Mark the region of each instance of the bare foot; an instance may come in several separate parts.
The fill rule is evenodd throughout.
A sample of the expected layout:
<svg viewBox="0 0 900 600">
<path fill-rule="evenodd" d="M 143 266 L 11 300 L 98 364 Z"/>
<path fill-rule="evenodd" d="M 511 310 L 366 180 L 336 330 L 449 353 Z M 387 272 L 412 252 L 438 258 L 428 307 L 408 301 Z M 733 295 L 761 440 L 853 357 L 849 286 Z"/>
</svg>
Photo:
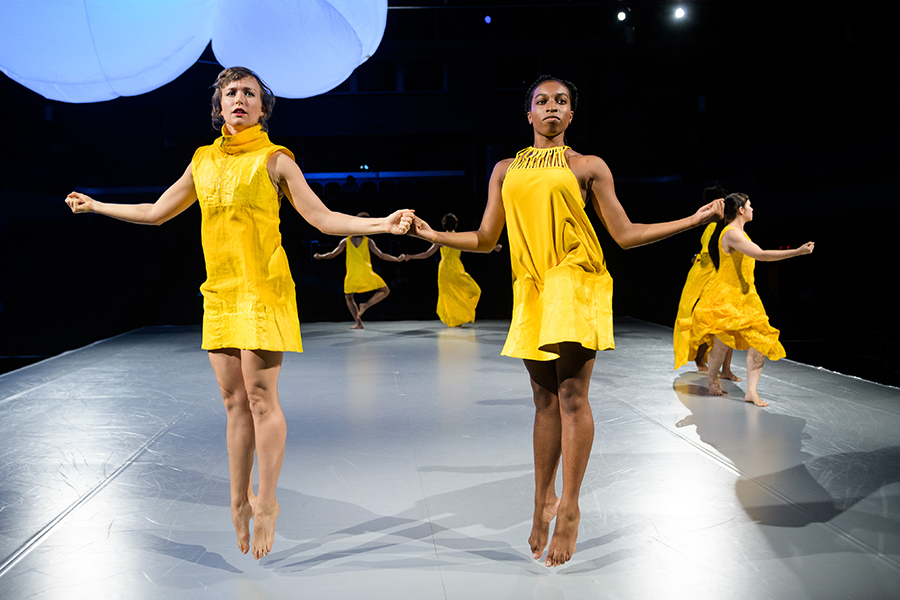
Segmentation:
<svg viewBox="0 0 900 600">
<path fill-rule="evenodd" d="M 253 514 L 253 510 L 249 502 L 244 504 L 236 506 L 232 505 L 232 517 L 237 536 L 238 546 L 239 550 L 245 555 L 250 549 L 250 535 L 249 524 Z"/>
<path fill-rule="evenodd" d="M 727 371 L 723 371 L 721 375 L 721 379 L 727 379 L 736 382 L 741 382 L 742 378 L 739 377 L 729 370 Z"/>
<path fill-rule="evenodd" d="M 770 406 L 767 402 L 759 398 L 758 394 L 754 392 L 750 392 L 748 391 L 745 396 L 745 401 L 754 403 L 756 406 L 763 407 Z"/>
<path fill-rule="evenodd" d="M 570 559 L 574 553 L 580 521 L 580 509 L 576 506 L 573 512 L 559 510 L 553 535 L 548 550 L 545 564 L 549 567 L 562 565 Z"/>
<path fill-rule="evenodd" d="M 725 394 L 725 393 L 720 386 L 717 380 L 713 380 L 708 382 L 709 390 L 710 395 L 721 396 Z"/>
<path fill-rule="evenodd" d="M 280 506 L 276 501 L 273 509 L 264 509 L 258 505 L 254 514 L 254 529 L 252 550 L 254 558 L 259 559 L 268 555 L 274 542 L 275 524 L 280 512 Z"/>
<path fill-rule="evenodd" d="M 554 494 L 553 498 L 541 506 L 536 506 L 533 518 L 533 526 L 528 541 L 535 560 L 540 559 L 547 544 L 549 537 L 549 527 L 551 522 L 557 515 L 559 503 L 559 499 Z"/>
<path fill-rule="evenodd" d="M 350 330 L 359 330 L 364 329 L 364 326 L 361 320 L 357 319 L 355 323 L 351 326 Z"/>
<path fill-rule="evenodd" d="M 705 373 L 708 372 L 708 366 L 705 364 L 697 364 L 698 373 L 699 372 Z"/>
<path fill-rule="evenodd" d="M 361 321 L 362 316 L 366 311 L 369 307 L 369 303 L 363 303 L 358 306 L 358 308 L 357 319 Z"/>
</svg>

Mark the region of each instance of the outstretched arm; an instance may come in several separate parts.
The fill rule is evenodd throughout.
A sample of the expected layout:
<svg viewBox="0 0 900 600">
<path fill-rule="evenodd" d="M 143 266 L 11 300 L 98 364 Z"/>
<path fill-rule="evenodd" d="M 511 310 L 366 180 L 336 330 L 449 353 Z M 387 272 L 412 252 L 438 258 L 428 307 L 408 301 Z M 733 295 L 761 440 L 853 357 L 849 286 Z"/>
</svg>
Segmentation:
<svg viewBox="0 0 900 600">
<path fill-rule="evenodd" d="M 703 206 L 692 215 L 678 220 L 652 224 L 632 223 L 616 196 L 612 174 L 604 161 L 597 156 L 584 156 L 577 159 L 582 162 L 589 179 L 588 193 L 598 216 L 615 241 L 623 248 L 632 248 L 656 242 L 686 230 L 708 222 L 722 218 L 724 210 L 723 200 L 719 199 Z"/>
<path fill-rule="evenodd" d="M 505 211 L 503 207 L 501 193 L 503 181 L 511 159 L 507 159 L 497 164 L 493 171 L 489 185 L 487 205 L 478 230 L 466 232 L 436 232 L 422 219 L 415 216 L 410 230 L 411 234 L 432 243 L 465 251 L 488 252 L 495 248 L 505 223 Z"/>
<path fill-rule="evenodd" d="M 381 233 L 405 234 L 409 229 L 413 215 L 411 210 L 399 210 L 384 218 L 365 218 L 352 216 L 329 210 L 309 187 L 299 167 L 290 157 L 281 152 L 275 152 L 269 160 L 267 167 L 273 178 L 284 192 L 293 206 L 304 219 L 322 232 L 331 235 L 351 236 L 356 235 L 371 235 Z"/>
<path fill-rule="evenodd" d="M 411 255 L 401 255 L 401 259 L 406 261 L 410 260 L 423 259 L 428 258 L 434 254 L 440 247 L 438 244 L 432 244 L 428 249 L 420 253 Z"/>
<path fill-rule="evenodd" d="M 748 239 L 738 231 L 733 229 L 728 229 L 724 234 L 722 240 L 723 249 L 732 251 L 736 250 L 749 257 L 759 261 L 768 262 L 778 261 L 802 255 L 811 254 L 814 249 L 814 242 L 809 242 L 795 249 L 783 250 L 763 250 L 756 244 Z"/>
<path fill-rule="evenodd" d="M 375 254 L 380 259 L 390 262 L 403 262 L 403 259 L 383 252 L 380 250 L 372 239 L 368 239 L 369 248 L 371 253 Z"/>
<path fill-rule="evenodd" d="M 316 253 L 313 256 L 313 258 L 318 260 L 325 259 L 330 259 L 334 258 L 343 252 L 346 246 L 346 237 L 340 241 L 340 242 L 336 248 L 329 252 L 324 254 Z"/>
<path fill-rule="evenodd" d="M 160 225 L 184 211 L 197 199 L 190 165 L 183 174 L 172 186 L 165 191 L 155 203 L 131 204 L 115 204 L 99 202 L 84 194 L 73 192 L 68 195 L 65 201 L 74 213 L 92 213 L 100 214 L 131 223 L 153 225 Z"/>
</svg>

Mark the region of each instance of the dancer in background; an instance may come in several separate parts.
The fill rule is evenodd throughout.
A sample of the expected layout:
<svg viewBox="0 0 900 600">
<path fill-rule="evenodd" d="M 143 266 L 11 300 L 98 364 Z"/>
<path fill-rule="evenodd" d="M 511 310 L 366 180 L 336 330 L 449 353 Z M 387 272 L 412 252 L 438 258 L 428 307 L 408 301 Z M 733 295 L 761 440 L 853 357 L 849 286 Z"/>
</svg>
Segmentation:
<svg viewBox="0 0 900 600">
<path fill-rule="evenodd" d="M 579 495 L 594 437 L 593 415 L 587 397 L 596 351 L 613 348 L 611 302 L 613 281 L 607 272 L 601 247 L 584 209 L 589 201 L 614 240 L 625 249 L 648 244 L 721 217 L 721 201 L 709 203 L 689 217 L 670 222 L 650 224 L 632 223 L 615 195 L 613 177 L 605 162 L 596 156 L 582 155 L 565 145 L 565 133 L 574 116 L 578 99 L 575 85 L 554 77 L 542 76 L 528 90 L 525 101 L 526 117 L 533 130 L 533 145 L 498 163 L 491 174 L 486 207 L 479 230 L 464 232 L 438 232 L 416 217 L 410 233 L 433 243 L 462 250 L 487 252 L 494 247 L 506 223 L 512 264 L 514 305 L 510 329 L 502 354 L 524 359 L 536 407 L 533 436 L 535 479 L 533 527 L 528 540 L 535 560 L 540 558 L 547 547 L 546 566 L 559 566 L 570 559 L 575 549 L 580 519 Z M 563 475 L 562 493 L 557 497 L 554 481 L 561 458 Z M 550 522 L 556 517 L 556 525 L 548 547 Z"/>
<path fill-rule="evenodd" d="M 745 400 L 761 407 L 769 405 L 758 396 L 757 387 L 765 359 L 777 360 L 787 356 L 779 340 L 779 330 L 771 326 L 754 283 L 755 261 L 777 261 L 812 253 L 815 243 L 809 242 L 796 249 L 782 250 L 764 250 L 750 240 L 744 229 L 746 224 L 753 220 L 753 208 L 747 194 L 731 193 L 724 200 L 725 225 L 718 240 L 719 265 L 716 276 L 704 292 L 694 309 L 690 341 L 689 360 L 701 344 L 711 345 L 708 362 L 708 383 L 710 394 L 724 395 L 716 375 L 729 349 L 747 350 L 747 389 Z"/>
<path fill-rule="evenodd" d="M 276 100 L 270 89 L 250 69 L 235 67 L 224 70 L 217 76 L 212 102 L 212 118 L 223 134 L 211 145 L 199 148 L 185 172 L 155 203 L 132 205 L 102 203 L 74 191 L 65 200 L 74 213 L 98 213 L 131 223 L 161 225 L 199 201 L 202 219 L 201 236 L 208 277 L 201 287 L 204 300 L 202 346 L 208 353 L 226 408 L 232 516 L 240 551 L 261 558 L 271 551 L 279 509 L 275 491 L 285 453 L 286 423 L 280 406 L 277 386 L 284 351 L 302 352 L 295 288 L 279 233 L 279 209 L 284 195 L 304 219 L 324 233 L 336 235 L 405 234 L 411 219 L 410 211 L 398 211 L 385 218 L 364 219 L 330 211 L 309 188 L 289 149 L 270 143 L 266 128 Z M 256 497 L 251 493 L 254 451 L 258 458 L 259 483 Z M 252 544 L 249 526 L 253 518 Z"/>
<path fill-rule="evenodd" d="M 364 329 L 362 318 L 363 314 L 370 308 L 383 300 L 389 295 L 390 289 L 382 278 L 373 271 L 370 252 L 379 258 L 391 262 L 402 262 L 402 259 L 382 252 L 370 238 L 363 236 L 352 236 L 342 240 L 334 250 L 323 254 L 318 253 L 314 254 L 314 259 L 323 260 L 334 258 L 346 250 L 346 274 L 344 282 L 345 300 L 354 322 L 350 329 Z M 364 303 L 358 305 L 355 299 L 355 294 L 369 292 L 374 291 L 373 295 Z M 360 212 L 357 217 L 369 217 L 368 213 Z"/>
<path fill-rule="evenodd" d="M 716 223 L 709 223 L 701 237 L 701 250 L 694 258 L 681 295 L 674 328 L 673 343 L 676 369 L 685 364 L 688 359 L 693 309 L 705 289 L 716 275 L 716 266 L 709 252 L 709 242 L 717 226 Z M 736 382 L 743 381 L 731 371 L 732 349 L 728 348 L 722 367 L 722 377 Z M 708 202 L 724 197 L 729 193 L 723 188 L 717 185 L 705 189 L 703 193 L 703 201 Z M 699 372 L 707 372 L 706 355 L 709 348 L 703 343 L 696 351 L 694 360 Z"/>
<path fill-rule="evenodd" d="M 466 323 L 474 322 L 476 309 L 481 293 L 481 289 L 471 276 L 465 272 L 460 257 L 461 251 L 433 244 L 426 251 L 413 255 L 401 255 L 401 260 L 412 260 L 429 258 L 440 248 L 441 258 L 438 268 L 438 292 L 437 313 L 441 321 L 450 327 L 458 327 Z M 442 219 L 442 226 L 446 232 L 454 232 L 459 222 L 454 214 L 446 213 Z M 498 251 L 503 247 L 498 243 L 491 251 Z"/>
</svg>

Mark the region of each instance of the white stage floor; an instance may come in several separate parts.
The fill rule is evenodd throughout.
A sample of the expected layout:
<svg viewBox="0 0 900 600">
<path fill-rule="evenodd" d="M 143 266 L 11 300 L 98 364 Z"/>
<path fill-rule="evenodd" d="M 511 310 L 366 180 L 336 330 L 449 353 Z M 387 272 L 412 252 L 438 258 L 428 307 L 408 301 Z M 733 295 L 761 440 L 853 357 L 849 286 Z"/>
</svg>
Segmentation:
<svg viewBox="0 0 900 600">
<path fill-rule="evenodd" d="M 528 546 L 533 490 L 530 387 L 521 361 L 499 356 L 507 323 L 485 322 L 452 331 L 438 322 L 371 322 L 364 331 L 349 331 L 350 322 L 303 324 L 304 354 L 286 354 L 279 391 L 288 425 L 287 451 L 278 493 L 281 510 L 273 553 L 258 562 L 238 551 L 230 518 L 224 408 L 197 328 L 145 328 L 0 376 L 0 599 L 146 598 L 487 599 L 884 599 L 900 597 L 900 391 L 785 360 L 765 365 L 759 393 L 772 404 L 764 410 L 743 402 L 743 384 L 727 385 L 724 399 L 705 395 L 704 379 L 691 368 L 672 371 L 671 329 L 625 319 L 616 323 L 617 350 L 598 354 L 591 393 L 597 433 L 581 496 L 582 520 L 576 554 L 568 564 L 552 570 L 531 558 Z M 735 353 L 734 371 L 744 377 L 743 353 Z"/>
</svg>

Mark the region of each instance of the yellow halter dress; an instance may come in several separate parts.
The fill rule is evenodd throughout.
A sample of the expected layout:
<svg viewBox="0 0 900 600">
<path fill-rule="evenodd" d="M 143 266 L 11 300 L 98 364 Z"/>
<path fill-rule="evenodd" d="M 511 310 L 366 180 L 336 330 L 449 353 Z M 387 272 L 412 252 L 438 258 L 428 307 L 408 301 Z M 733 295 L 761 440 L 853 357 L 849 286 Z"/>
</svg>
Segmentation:
<svg viewBox="0 0 900 600">
<path fill-rule="evenodd" d="M 379 289 L 386 286 L 385 281 L 378 275 L 373 270 L 369 248 L 369 238 L 362 235 L 362 241 L 358 247 L 353 244 L 351 237 L 346 238 L 345 252 L 346 256 L 346 274 L 344 282 L 344 294 L 361 293 Z"/>
<path fill-rule="evenodd" d="M 689 352 L 693 310 L 704 290 L 716 275 L 716 268 L 710 256 L 708 247 L 717 223 L 709 223 L 701 236 L 701 250 L 696 257 L 687 277 L 680 299 L 674 329 L 673 343 L 676 369 L 687 363 Z"/>
<path fill-rule="evenodd" d="M 281 242 L 279 227 L 280 196 L 266 169 L 266 163 L 273 153 L 280 151 L 293 158 L 289 150 L 271 143 L 266 133 L 258 125 L 231 136 L 224 134 L 211 145 L 202 147 L 195 152 L 191 166 L 202 215 L 201 236 L 208 277 L 200 288 L 204 298 L 203 349 L 237 348 L 251 350 L 302 351 L 295 287 Z"/>
<path fill-rule="evenodd" d="M 544 361 L 559 359 L 558 343 L 575 342 L 588 349 L 605 350 L 614 348 L 612 324 L 612 279 L 607 270 L 600 244 L 585 212 L 580 187 L 565 158 L 567 146 L 545 149 L 527 148 L 519 152 L 507 171 L 502 187 L 502 201 L 505 209 L 513 276 L 513 311 L 510 329 L 502 355 Z"/>
<path fill-rule="evenodd" d="M 716 276 L 703 293 L 694 309 L 691 333 L 689 360 L 695 359 L 697 349 L 703 342 L 711 347 L 716 336 L 730 347 L 739 350 L 756 349 L 771 360 L 777 360 L 786 356 L 785 350 L 779 340 L 779 330 L 771 326 L 760 298 L 755 288 L 754 277 L 755 260 L 735 250 L 731 255 L 725 255 L 719 237 L 720 264 Z M 727 225 L 722 234 L 734 227 Z"/>
<path fill-rule="evenodd" d="M 481 289 L 469 274 L 465 272 L 460 257 L 461 251 L 446 247 L 440 247 L 441 257 L 438 269 L 438 292 L 437 313 L 441 321 L 450 327 L 457 327 L 465 323 L 473 322 L 475 318 L 475 310 L 481 294 Z"/>
</svg>

